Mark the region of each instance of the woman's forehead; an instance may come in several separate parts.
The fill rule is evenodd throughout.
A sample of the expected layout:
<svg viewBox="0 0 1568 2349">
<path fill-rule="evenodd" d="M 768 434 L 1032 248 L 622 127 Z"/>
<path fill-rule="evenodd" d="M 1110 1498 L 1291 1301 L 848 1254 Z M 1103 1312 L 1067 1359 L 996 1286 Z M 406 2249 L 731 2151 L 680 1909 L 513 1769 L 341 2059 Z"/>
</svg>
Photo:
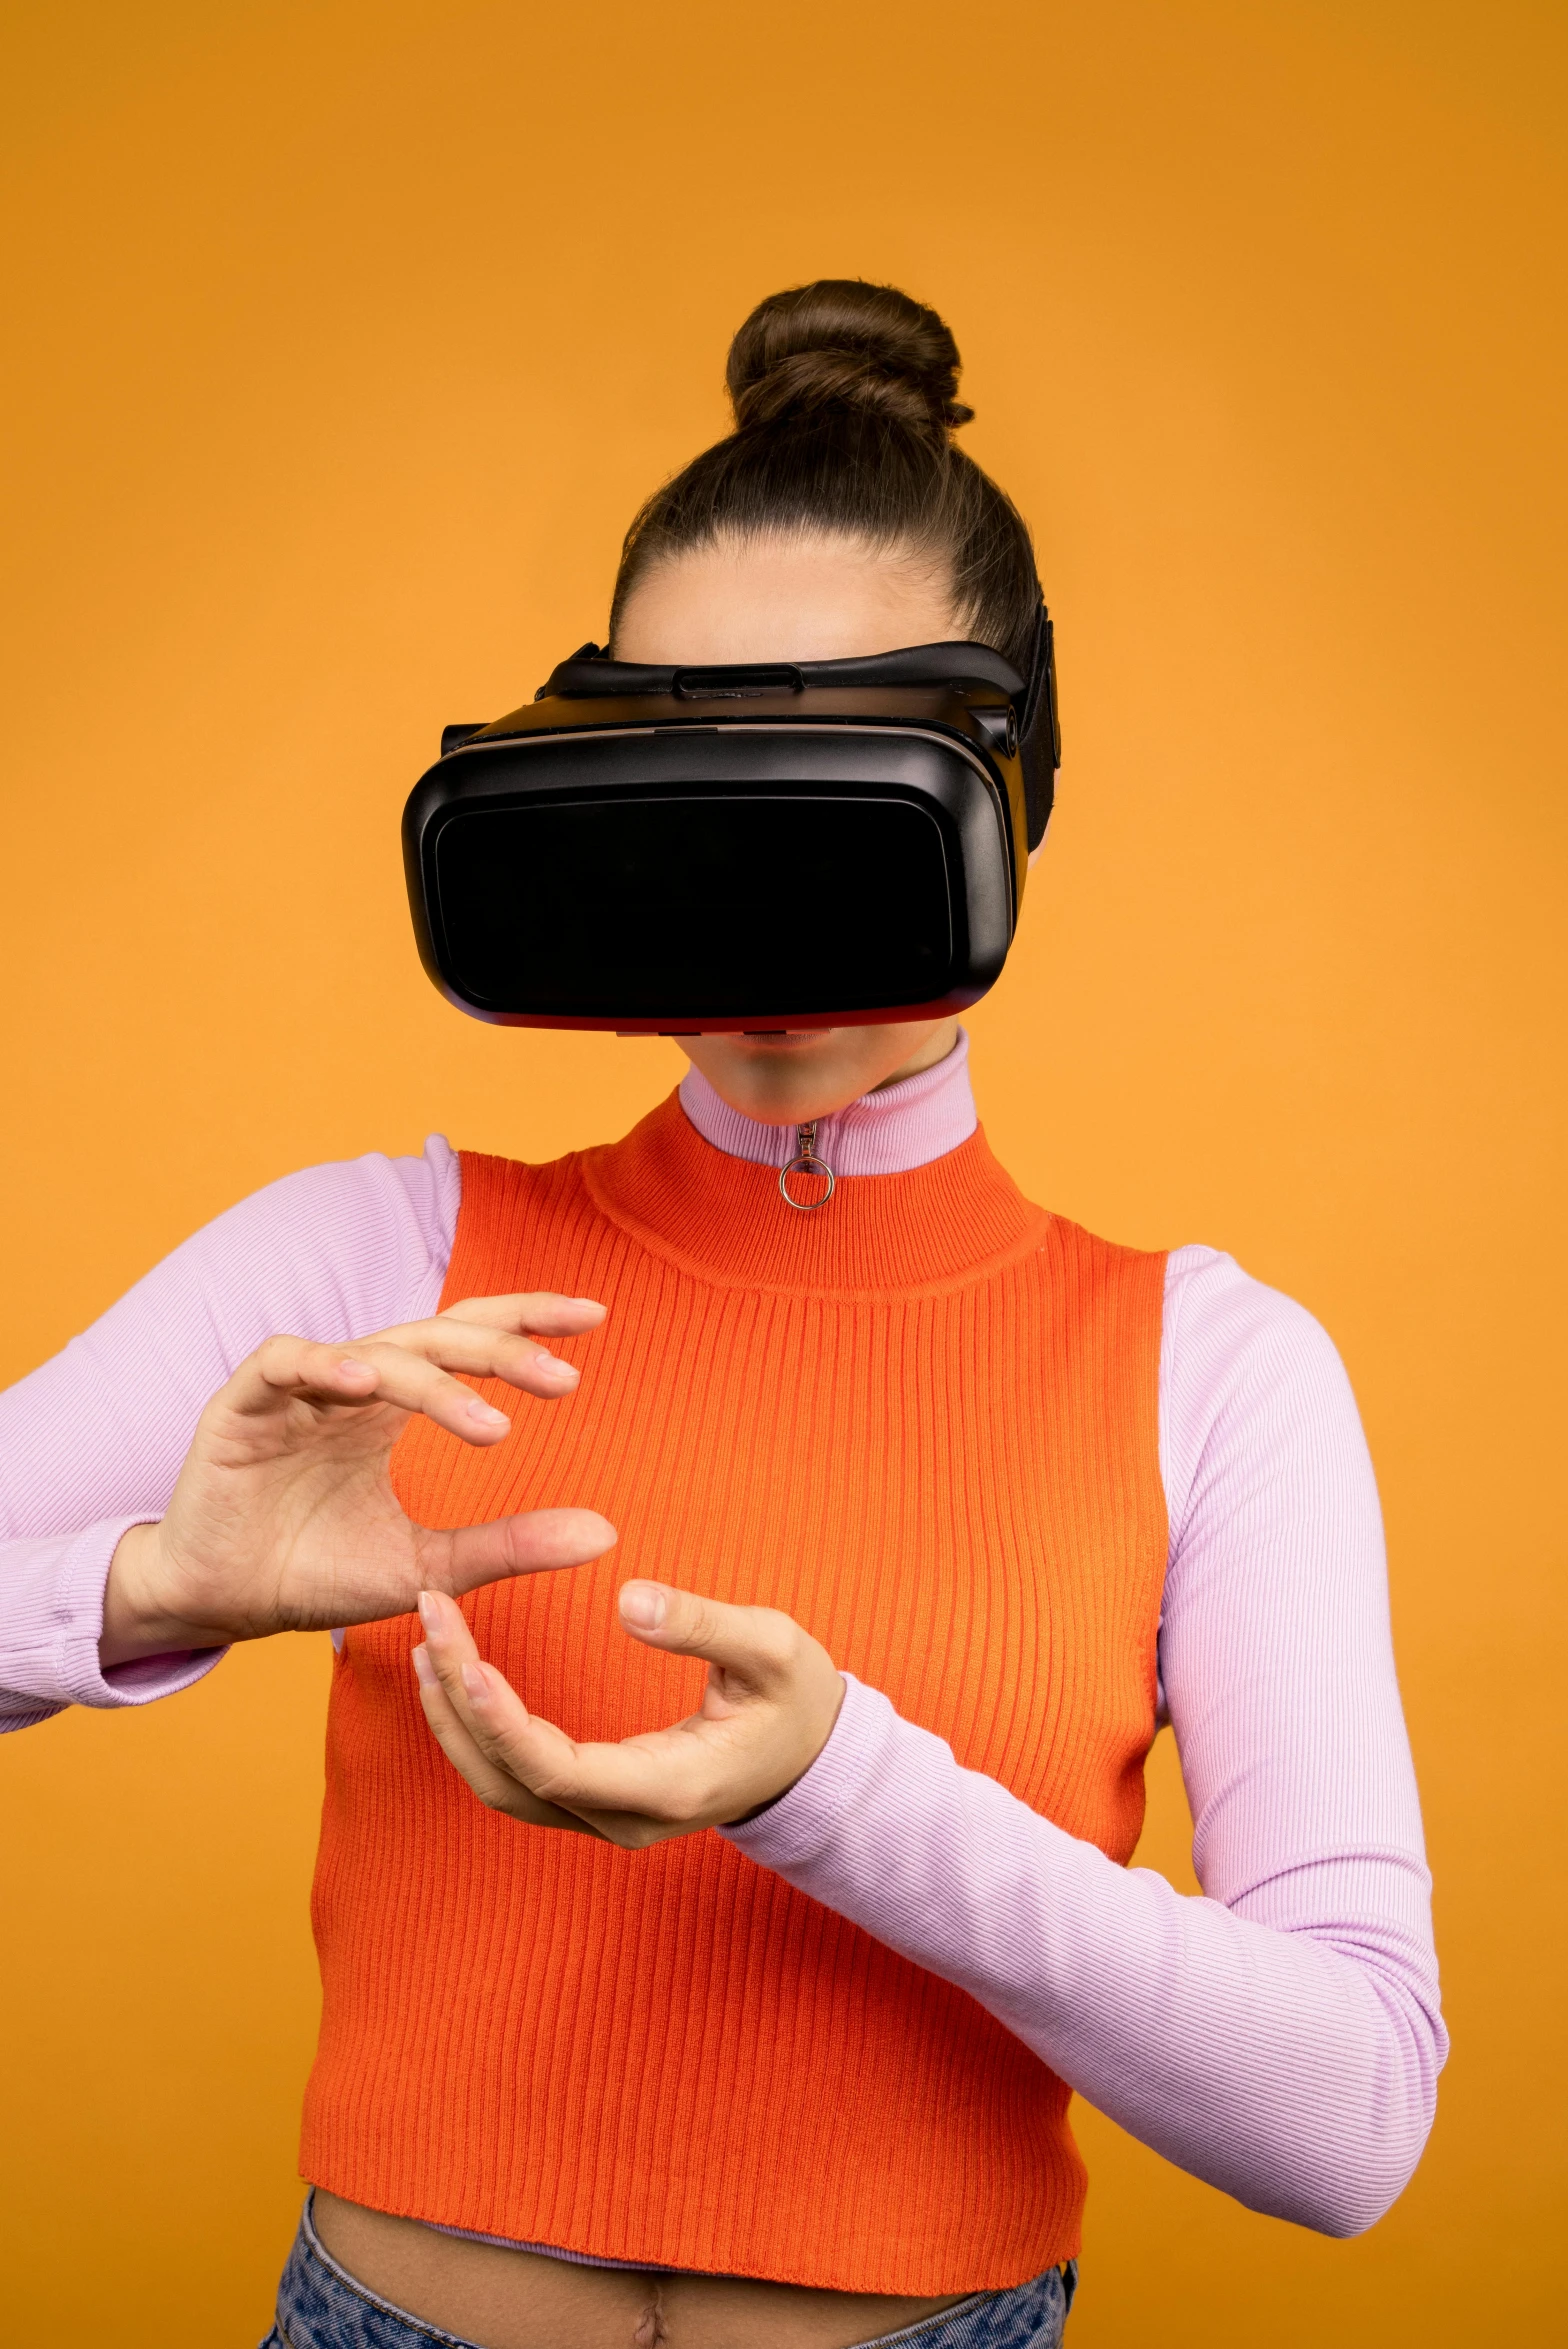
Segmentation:
<svg viewBox="0 0 1568 2349">
<path fill-rule="evenodd" d="M 927 562 L 841 534 L 793 533 L 762 537 L 721 539 L 658 563 L 638 582 L 621 615 L 613 650 L 619 658 L 636 662 L 694 664 L 848 658 L 950 637 L 955 618 L 947 579 Z"/>
</svg>

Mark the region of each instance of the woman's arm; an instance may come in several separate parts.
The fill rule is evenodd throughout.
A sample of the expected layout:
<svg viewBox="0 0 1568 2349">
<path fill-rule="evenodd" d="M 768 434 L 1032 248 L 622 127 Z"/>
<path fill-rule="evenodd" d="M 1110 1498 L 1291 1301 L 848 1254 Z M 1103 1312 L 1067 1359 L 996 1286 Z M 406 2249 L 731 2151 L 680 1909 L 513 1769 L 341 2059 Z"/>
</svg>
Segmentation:
<svg viewBox="0 0 1568 2349">
<path fill-rule="evenodd" d="M 1170 2159 L 1257 2209 L 1338 2235 L 1373 2224 L 1406 2183 L 1427 2135 L 1444 2051 L 1419 1815 L 1392 1660 L 1378 1503 L 1354 1402 L 1334 1349 L 1309 1316 L 1204 1249 L 1172 1259 L 1162 1362 L 1162 1455 L 1173 1533 L 1159 1653 L 1196 1823 L 1194 1855 L 1205 1896 L 1186 1898 L 1154 1872 L 1121 1868 L 958 1761 L 944 1741 L 898 1716 L 886 1697 L 838 1674 L 822 1647 L 788 1617 L 633 1581 L 620 1592 L 621 1626 L 643 1643 L 709 1660 L 702 1709 L 674 1727 L 612 1744 L 578 1743 L 526 1711 L 500 1672 L 480 1658 L 459 1609 L 431 1593 L 421 1603 L 427 1644 L 412 1656 L 431 1729 L 482 1801 L 528 1819 L 553 1804 L 615 1843 L 635 1847 L 716 1824 L 754 1860 L 974 1997 L 1090 2101 Z"/>
<path fill-rule="evenodd" d="M 956 1760 L 944 1742 L 898 1716 L 885 1698 L 852 1682 L 833 1735 L 808 1773 L 761 1817 L 725 1830 L 740 1849 L 926 1968 L 965 1988 L 1089 2100 L 1165 2156 L 1253 2207 L 1336 2235 L 1358 2232 L 1379 2217 L 1407 2182 L 1428 2132 L 1444 2052 L 1419 1812 L 1393 1666 L 1377 1495 L 1350 1388 L 1331 1344 L 1307 1314 L 1204 1249 L 1172 1259 L 1162 1380 L 1162 1440 L 1173 1540 L 1159 1653 L 1191 1805 L 1202 1899 L 1181 1896 L 1156 1873 L 1119 1868 Z"/>
<path fill-rule="evenodd" d="M 0 1396 L 0 1730 L 31 1724 L 72 1703 L 104 1706 L 143 1703 L 190 1684 L 218 1660 L 216 1647 L 101 1667 L 104 1589 L 114 1551 L 128 1527 L 161 1518 L 205 1404 L 267 1336 L 280 1329 L 329 1342 L 435 1313 L 455 1228 L 460 1182 L 458 1160 L 443 1140 L 433 1136 L 422 1158 L 369 1157 L 289 1175 L 239 1204 L 185 1242 L 55 1358 Z"/>
</svg>

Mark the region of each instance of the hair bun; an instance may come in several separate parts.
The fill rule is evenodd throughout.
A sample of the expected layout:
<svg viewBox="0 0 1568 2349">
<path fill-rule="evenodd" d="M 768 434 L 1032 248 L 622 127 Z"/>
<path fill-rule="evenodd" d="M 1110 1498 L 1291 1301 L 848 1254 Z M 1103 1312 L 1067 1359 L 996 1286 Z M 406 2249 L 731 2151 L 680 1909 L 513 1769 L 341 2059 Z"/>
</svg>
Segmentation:
<svg viewBox="0 0 1568 2349">
<path fill-rule="evenodd" d="M 941 437 L 970 420 L 974 411 L 956 400 L 961 361 L 952 334 L 938 314 L 896 289 L 858 280 L 822 280 L 769 297 L 752 312 L 733 338 L 726 373 L 738 430 L 769 426 L 830 406 L 856 406 Z"/>
</svg>

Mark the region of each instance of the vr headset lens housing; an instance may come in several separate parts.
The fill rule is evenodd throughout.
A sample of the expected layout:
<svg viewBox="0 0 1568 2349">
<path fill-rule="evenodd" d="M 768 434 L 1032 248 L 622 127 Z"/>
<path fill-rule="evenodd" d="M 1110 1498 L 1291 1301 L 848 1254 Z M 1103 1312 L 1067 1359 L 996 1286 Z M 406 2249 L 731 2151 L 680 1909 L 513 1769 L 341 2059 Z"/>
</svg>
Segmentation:
<svg viewBox="0 0 1568 2349">
<path fill-rule="evenodd" d="M 1016 925 L 1028 849 L 1044 830 L 1056 757 L 1048 620 L 1043 616 L 1038 680 L 1024 681 L 989 647 L 923 646 L 869 659 L 782 667 L 679 670 L 613 663 L 592 646 L 559 666 L 533 703 L 484 728 L 448 728 L 440 761 L 417 784 L 404 813 L 405 858 L 416 931 L 426 969 L 453 1003 L 493 1023 L 660 1032 L 851 1024 L 961 1010 L 995 982 Z"/>
</svg>

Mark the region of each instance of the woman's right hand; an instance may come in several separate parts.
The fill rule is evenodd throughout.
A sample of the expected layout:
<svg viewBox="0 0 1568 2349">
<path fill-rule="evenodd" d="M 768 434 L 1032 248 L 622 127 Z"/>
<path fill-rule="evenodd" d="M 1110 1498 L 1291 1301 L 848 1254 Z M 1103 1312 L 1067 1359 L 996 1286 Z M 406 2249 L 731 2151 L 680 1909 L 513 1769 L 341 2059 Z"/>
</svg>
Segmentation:
<svg viewBox="0 0 1568 2349">
<path fill-rule="evenodd" d="M 453 1531 L 433 1531 L 411 1523 L 394 1496 L 389 1453 L 410 1416 L 420 1412 L 467 1443 L 483 1447 L 502 1441 L 512 1423 L 452 1373 L 496 1379 L 546 1401 L 571 1394 L 579 1375 L 534 1340 L 587 1332 L 605 1318 L 597 1302 L 543 1294 L 464 1300 L 436 1318 L 334 1346 L 275 1335 L 246 1360 L 204 1409 L 162 1522 L 131 1528 L 115 1550 L 106 1589 L 100 1659 L 105 1668 L 134 1659 L 298 1630 L 341 1627 L 413 1611 L 422 1588 L 455 1596 L 500 1578 L 586 1563 L 614 1545 L 615 1529 L 590 1509 L 547 1509 Z"/>
</svg>

